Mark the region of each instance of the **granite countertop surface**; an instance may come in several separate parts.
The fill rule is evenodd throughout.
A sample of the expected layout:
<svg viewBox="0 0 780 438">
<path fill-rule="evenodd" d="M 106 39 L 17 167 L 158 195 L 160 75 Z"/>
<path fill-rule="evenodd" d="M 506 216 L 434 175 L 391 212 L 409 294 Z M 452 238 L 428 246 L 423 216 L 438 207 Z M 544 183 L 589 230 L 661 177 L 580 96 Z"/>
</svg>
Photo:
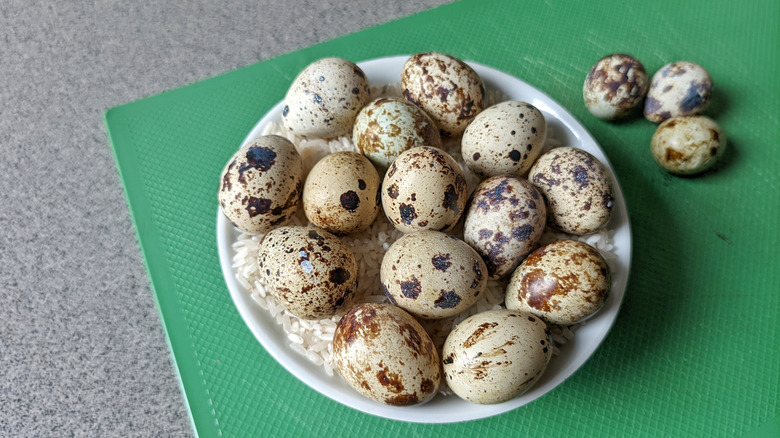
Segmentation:
<svg viewBox="0 0 780 438">
<path fill-rule="evenodd" d="M 110 0 L 74 2 L 7 0 L 0 7 L 0 240 L 0 396 L 0 436 L 188 436 L 193 434 L 180 390 L 104 126 L 103 115 L 111 107 L 153 95 L 448 2 L 440 0 L 387 1 L 361 0 L 351 2 L 296 0 L 283 2 L 251 1 L 122 2 Z"/>
</svg>

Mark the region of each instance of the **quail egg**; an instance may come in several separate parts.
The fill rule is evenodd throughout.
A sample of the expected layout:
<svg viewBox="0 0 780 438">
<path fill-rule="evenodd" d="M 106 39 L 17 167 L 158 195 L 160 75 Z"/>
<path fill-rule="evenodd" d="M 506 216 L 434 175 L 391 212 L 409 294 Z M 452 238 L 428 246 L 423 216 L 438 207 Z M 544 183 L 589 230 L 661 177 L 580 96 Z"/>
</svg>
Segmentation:
<svg viewBox="0 0 780 438">
<path fill-rule="evenodd" d="M 295 147 L 289 140 L 279 136 L 267 135 L 258 138 L 241 147 L 228 162 L 223 170 L 218 198 L 222 212 L 235 227 L 244 232 L 252 234 L 264 233 L 275 227 L 289 223 L 299 205 L 302 191 L 303 167 L 302 160 Z"/>
<path fill-rule="evenodd" d="M 414 55 L 403 66 L 401 79 L 402 93 L 407 100 L 425 110 L 432 118 L 440 130 L 442 136 L 446 138 L 459 137 L 474 118 L 485 106 L 485 87 L 479 75 L 463 61 L 447 54 L 435 52 L 427 52 Z"/>
<path fill-rule="evenodd" d="M 336 328 L 333 340 L 333 358 L 336 368 L 349 385 L 364 396 L 384 404 L 396 406 L 406 406 L 426 402 L 435 396 L 441 383 L 442 378 L 438 352 L 432 340 L 420 324 L 408 313 L 396 306 L 384 303 L 364 303 L 351 308 L 341 319 Z"/>
<path fill-rule="evenodd" d="M 653 75 L 644 105 L 644 116 L 653 123 L 659 123 L 671 117 L 683 115 L 693 115 L 701 113 L 706 110 L 711 101 L 713 85 L 712 80 L 708 72 L 701 66 L 692 62 L 680 61 L 666 65 Z"/>
<path fill-rule="evenodd" d="M 291 313 L 303 319 L 319 319 L 331 317 L 348 304 L 357 288 L 358 265 L 354 254 L 351 249 L 336 236 L 326 231 L 310 227 L 296 226 L 287 226 L 277 228 L 266 234 L 259 247 L 258 254 L 258 274 L 266 289 L 278 303 Z"/>
<path fill-rule="evenodd" d="M 595 116 L 602 119 L 611 120 L 625 116 L 641 105 L 647 93 L 649 82 L 645 68 L 639 60 L 627 54 L 612 54 L 601 59 L 591 68 L 586 77 L 583 87 L 583 96 L 587 109 Z"/>
<path fill-rule="evenodd" d="M 492 106 L 479 113 L 465 130 L 461 143 L 461 151 L 464 163 L 475 173 L 483 178 L 503 174 L 521 175 L 525 174 L 542 151 L 546 137 L 546 120 L 538 109 L 529 103 L 514 101 L 506 101 Z"/>
<path fill-rule="evenodd" d="M 696 174 L 705 170 L 714 164 L 723 153 L 727 142 L 726 136 L 719 126 L 710 118 L 701 116 L 679 116 L 668 119 L 660 124 L 656 130 L 651 141 L 651 152 L 657 163 L 666 170 L 672 173 L 686 175 Z"/>
</svg>

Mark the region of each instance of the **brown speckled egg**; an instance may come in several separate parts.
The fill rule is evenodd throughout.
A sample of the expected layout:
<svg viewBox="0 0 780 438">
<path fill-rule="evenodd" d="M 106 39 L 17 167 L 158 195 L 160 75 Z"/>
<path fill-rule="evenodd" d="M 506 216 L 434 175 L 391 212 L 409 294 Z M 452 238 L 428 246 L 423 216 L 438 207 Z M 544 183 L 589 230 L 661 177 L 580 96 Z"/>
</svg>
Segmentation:
<svg viewBox="0 0 780 438">
<path fill-rule="evenodd" d="M 384 97 L 373 101 L 361 110 L 356 119 L 353 131 L 353 141 L 358 151 L 364 155 L 382 171 L 386 170 L 399 154 L 411 148 L 421 146 L 428 146 L 441 147 L 442 143 L 438 129 L 429 116 L 420 108 L 404 100 L 390 97 Z"/>
<path fill-rule="evenodd" d="M 544 245 L 529 255 L 515 271 L 506 290 L 505 303 L 508 309 L 522 310 L 535 314 L 552 324 L 567 326 L 581 321 L 597 312 L 604 304 L 611 286 L 610 269 L 603 257 L 596 249 L 583 242 L 572 240 L 561 240 Z"/>
<path fill-rule="evenodd" d="M 545 198 L 547 210 L 547 224 L 566 233 L 578 235 L 586 234 L 597 230 L 606 224 L 610 218 L 614 205 L 613 189 L 609 173 L 599 160 L 586 151 L 571 147 L 562 147 L 552 149 L 540 156 L 529 172 L 528 180 L 536 186 Z"/>
<path fill-rule="evenodd" d="M 447 337 L 442 352 L 443 369 L 446 382 L 451 390 L 461 398 L 473 403 L 484 404 L 500 403 L 521 395 L 533 386 L 543 374 L 550 360 L 552 353 L 552 339 L 545 323 L 538 318 L 526 312 L 503 309 L 478 313 L 459 323 Z"/>
<path fill-rule="evenodd" d="M 502 278 L 511 274 L 520 262 L 536 245 L 544 230 L 546 219 L 546 209 L 544 201 L 538 190 L 529 181 L 508 175 L 500 175 L 485 180 L 477 187 L 470 200 L 464 222 L 464 240 L 480 254 L 486 263 L 489 275 L 494 279 Z"/>
<path fill-rule="evenodd" d="M 666 65 L 653 75 L 644 105 L 644 115 L 650 122 L 659 123 L 669 118 L 684 115 L 693 115 L 698 114 L 706 110 L 711 101 L 713 85 L 712 80 L 708 72 L 701 66 L 692 62 L 680 61 Z"/>
<path fill-rule="evenodd" d="M 412 103 L 424 109 L 432 118 L 440 130 L 442 137 L 459 137 L 466 127 L 485 106 L 485 88 L 479 75 L 463 61 L 446 54 L 433 52 L 415 54 L 403 66 L 401 82 L 404 97 Z"/>
<path fill-rule="evenodd" d="M 310 227 L 296 226 L 288 226 L 274 229 L 266 235 L 260 245 L 258 252 L 258 277 L 278 303 L 291 313 L 303 319 L 319 319 L 331 317 L 347 304 L 356 290 L 358 268 L 356 259 L 351 249 L 336 236 L 323 230 Z"/>
<path fill-rule="evenodd" d="M 546 138 L 546 121 L 541 112 L 531 104 L 517 101 L 507 101 L 489 107 L 476 116 L 472 123 L 466 128 L 461 141 L 461 151 L 464 162 L 472 171 L 483 178 L 503 174 L 522 175 L 526 173 L 541 152 Z"/>
<path fill-rule="evenodd" d="M 274 135 L 266 135 L 258 138 L 241 147 L 228 162 L 222 173 L 220 188 L 218 195 L 221 210 L 236 228 L 247 233 L 254 234 L 264 233 L 275 227 L 289 223 L 299 204 L 302 190 L 303 168 L 302 160 L 295 147 L 288 139 Z"/>
<path fill-rule="evenodd" d="M 705 116 L 679 116 L 668 119 L 660 124 L 653 135 L 651 142 L 651 151 L 654 158 L 659 165 L 671 173 L 689 175 L 701 172 L 712 166 L 723 153 L 727 142 L 726 136 L 718 125 L 712 120 Z"/>
<path fill-rule="evenodd" d="M 333 357 L 336 368 L 349 385 L 364 396 L 384 404 L 396 406 L 407 406 L 425 402 L 435 396 L 441 383 L 442 377 L 438 353 L 430 337 L 419 323 L 408 313 L 396 306 L 384 303 L 365 303 L 353 307 L 340 320 L 335 330 L 333 342 Z"/>
<path fill-rule="evenodd" d="M 385 214 L 393 225 L 399 230 L 405 233 L 426 230 L 448 231 L 454 227 L 463 213 L 467 202 L 468 193 L 467 184 L 463 173 L 455 160 L 441 149 L 426 146 L 409 149 L 401 154 L 393 163 L 386 174 L 382 184 L 382 203 Z"/>
<path fill-rule="evenodd" d="M 355 152 L 338 152 L 326 156 L 315 165 L 307 176 L 303 192 L 303 206 L 307 219 L 314 225 L 338 235 L 343 235 L 364 230 L 372 224 L 379 210 L 380 196 L 380 178 L 375 168 L 367 158 Z"/>
<path fill-rule="evenodd" d="M 476 251 L 463 241 L 451 235 L 436 231 L 423 231 L 405 235 L 392 244 L 383 257 L 380 274 L 383 291 L 391 302 L 416 316 L 427 319 L 437 319 L 453 316 L 472 306 L 487 286 L 487 270 L 484 262 Z"/>
<path fill-rule="evenodd" d="M 596 117 L 607 120 L 613 120 L 627 115 L 642 104 L 648 90 L 649 80 L 644 66 L 634 57 L 624 54 L 612 54 L 601 59 L 591 68 L 586 77 L 583 87 L 583 96 L 587 109 Z"/>
<path fill-rule="evenodd" d="M 345 59 L 337 58 L 324 58 L 310 64 L 295 78 L 285 97 L 281 120 L 286 130 L 305 138 L 330 138 L 347 135 L 351 132 L 357 113 L 370 101 L 370 91 L 369 82 L 363 71 L 355 64 Z"/>
</svg>

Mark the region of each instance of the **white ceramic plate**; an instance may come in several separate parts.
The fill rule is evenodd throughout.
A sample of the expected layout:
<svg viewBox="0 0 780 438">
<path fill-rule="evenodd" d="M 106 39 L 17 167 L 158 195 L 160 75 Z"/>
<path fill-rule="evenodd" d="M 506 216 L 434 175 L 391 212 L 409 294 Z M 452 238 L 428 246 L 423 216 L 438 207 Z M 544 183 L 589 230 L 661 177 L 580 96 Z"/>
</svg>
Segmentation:
<svg viewBox="0 0 780 438">
<path fill-rule="evenodd" d="M 220 264 L 231 296 L 240 314 L 251 331 L 269 354 L 298 379 L 322 394 L 340 403 L 369 414 L 402 421 L 424 423 L 446 423 L 466 421 L 493 416 L 510 411 L 531 402 L 561 384 L 588 360 L 606 336 L 616 319 L 625 291 L 631 256 L 631 234 L 624 197 L 617 181 L 613 178 L 616 204 L 609 227 L 614 231 L 614 251 L 618 258 L 614 266 L 612 290 L 604 307 L 575 331 L 575 339 L 562 347 L 559 355 L 553 357 L 541 379 L 526 393 L 510 401 L 493 405 L 478 405 L 469 403 L 454 396 L 438 396 L 423 405 L 404 407 L 387 406 L 365 398 L 352 389 L 338 374 L 329 377 L 323 369 L 289 348 L 286 334 L 268 313 L 253 301 L 249 292 L 237 282 L 232 264 L 234 253 L 232 246 L 239 233 L 217 208 L 217 235 Z M 611 165 L 597 143 L 579 122 L 562 107 L 545 94 L 519 79 L 486 66 L 469 62 L 488 87 L 501 91 L 512 100 L 524 101 L 532 104 L 544 114 L 548 125 L 548 135 L 568 145 L 582 148 L 595 156 L 611 170 Z M 373 86 L 399 83 L 402 67 L 408 56 L 398 56 L 367 61 L 358 64 L 365 72 Z M 260 135 L 269 121 L 280 121 L 282 106 L 280 102 L 262 118 L 246 138 L 246 142 Z"/>
</svg>

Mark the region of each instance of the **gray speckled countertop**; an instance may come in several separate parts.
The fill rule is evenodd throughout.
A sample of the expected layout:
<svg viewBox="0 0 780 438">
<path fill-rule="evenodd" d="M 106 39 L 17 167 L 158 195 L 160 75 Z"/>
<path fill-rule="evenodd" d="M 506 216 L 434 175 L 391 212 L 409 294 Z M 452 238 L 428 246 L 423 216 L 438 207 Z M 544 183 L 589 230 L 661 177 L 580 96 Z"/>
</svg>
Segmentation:
<svg viewBox="0 0 780 438">
<path fill-rule="evenodd" d="M 178 87 L 351 32 L 449 2 L 441 0 L 417 0 L 406 2 L 360 0 L 351 2 L 296 0 L 283 2 L 247 1 L 124 2 L 109 0 L 74 2 L 3 0 L 0 13 L 0 291 L 0 436 L 188 436 L 192 432 L 104 127 L 103 114 L 108 108 Z"/>
</svg>

